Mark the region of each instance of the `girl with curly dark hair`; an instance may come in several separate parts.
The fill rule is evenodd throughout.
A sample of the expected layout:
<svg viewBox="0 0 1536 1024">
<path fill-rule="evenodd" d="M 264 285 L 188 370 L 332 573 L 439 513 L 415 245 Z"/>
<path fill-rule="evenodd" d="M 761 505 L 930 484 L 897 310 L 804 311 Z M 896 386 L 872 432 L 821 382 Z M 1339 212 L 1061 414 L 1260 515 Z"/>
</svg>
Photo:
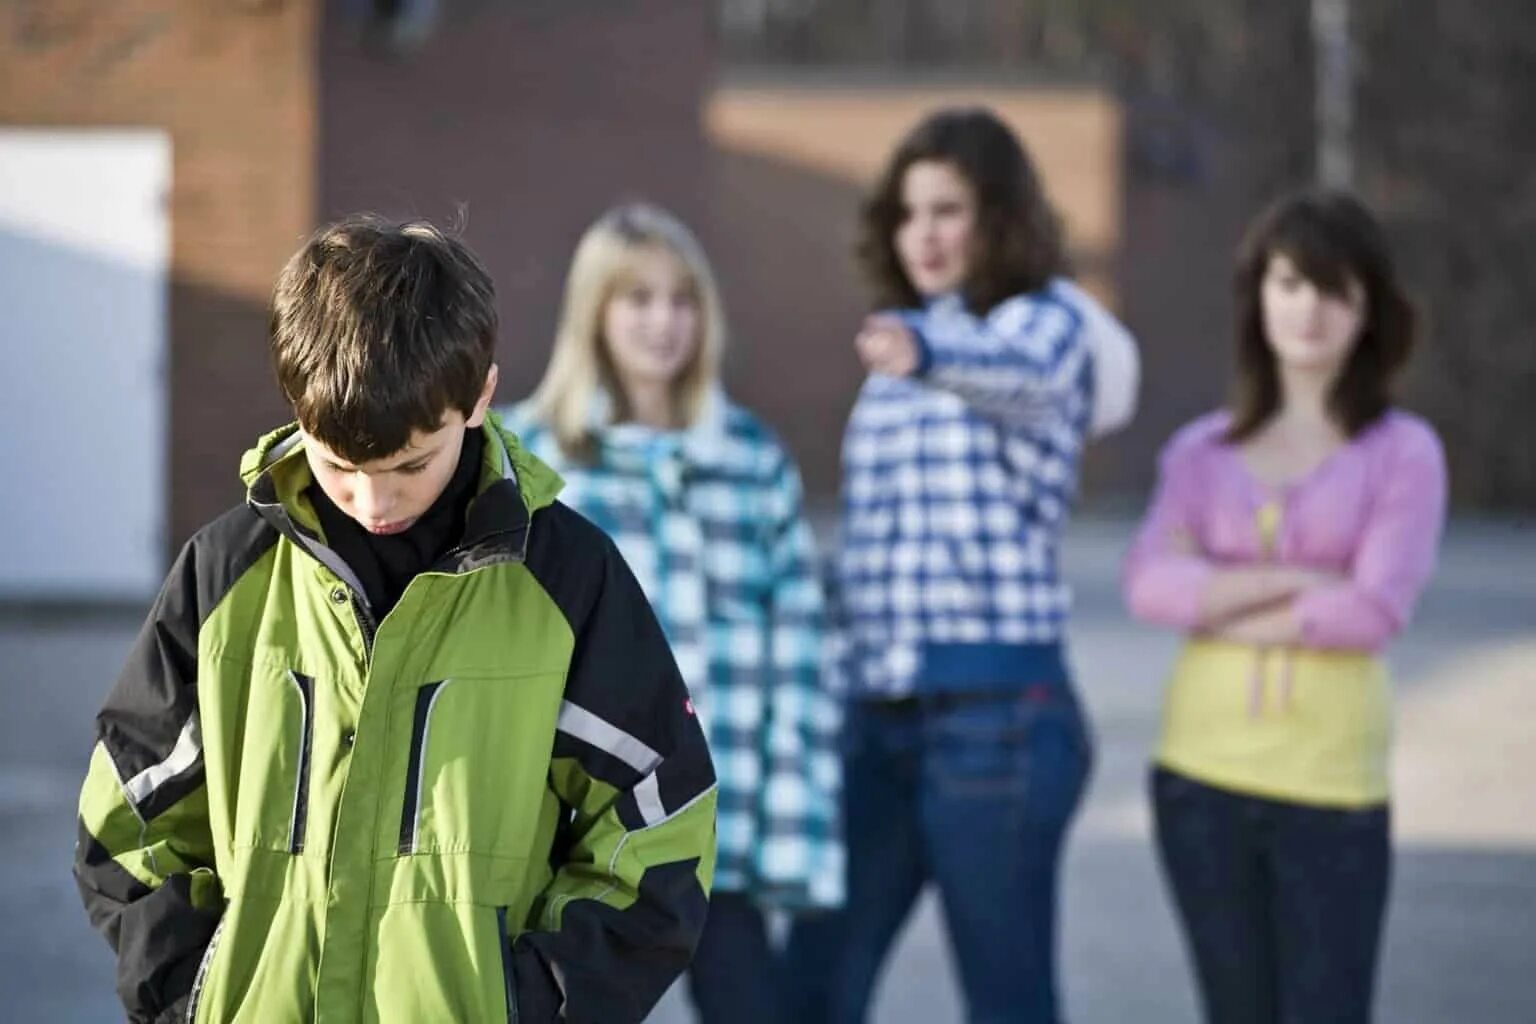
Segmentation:
<svg viewBox="0 0 1536 1024">
<path fill-rule="evenodd" d="M 1058 571 L 1057 549 L 1076 486 L 1079 456 L 1089 435 L 1123 425 L 1135 404 L 1136 352 L 1128 332 L 1065 277 L 1063 230 L 1015 133 L 987 109 L 948 109 L 924 119 L 899 145 L 865 206 L 858 256 L 873 289 L 874 307 L 853 342 L 869 374 L 851 416 L 844 444 L 844 511 L 834 590 L 838 598 L 837 663 L 849 696 L 844 754 L 846 830 L 849 860 L 847 911 L 797 923 L 789 946 L 798 1021 L 863 1021 L 883 959 L 920 891 L 932 880 L 940 892 L 970 1020 L 1054 1023 L 1059 1018 L 1054 958 L 1057 871 L 1062 845 L 1088 774 L 1092 751 L 1063 648 L 1069 596 Z"/>
</svg>

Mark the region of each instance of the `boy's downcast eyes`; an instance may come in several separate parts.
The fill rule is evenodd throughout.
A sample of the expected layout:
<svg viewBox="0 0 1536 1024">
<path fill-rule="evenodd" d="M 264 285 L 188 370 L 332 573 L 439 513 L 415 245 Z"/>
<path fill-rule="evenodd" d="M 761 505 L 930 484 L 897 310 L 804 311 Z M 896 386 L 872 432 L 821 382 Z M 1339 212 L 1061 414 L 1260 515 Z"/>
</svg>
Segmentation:
<svg viewBox="0 0 1536 1024">
<path fill-rule="evenodd" d="M 430 464 L 431 459 L 425 459 L 420 461 L 395 467 L 386 472 L 396 472 L 406 475 L 417 475 L 425 471 Z M 324 464 L 329 471 L 339 474 L 346 474 L 353 473 L 358 471 L 356 467 L 344 466 L 326 460 Z"/>
</svg>

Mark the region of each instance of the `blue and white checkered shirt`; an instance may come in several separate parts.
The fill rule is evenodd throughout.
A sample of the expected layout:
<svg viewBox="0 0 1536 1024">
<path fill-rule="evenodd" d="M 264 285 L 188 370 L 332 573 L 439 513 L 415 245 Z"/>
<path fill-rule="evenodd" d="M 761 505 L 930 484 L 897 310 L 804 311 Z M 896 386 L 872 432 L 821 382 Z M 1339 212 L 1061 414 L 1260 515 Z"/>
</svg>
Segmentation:
<svg viewBox="0 0 1536 1024">
<path fill-rule="evenodd" d="M 1076 492 L 1079 463 L 1094 403 L 1093 331 L 1116 332 L 1115 345 L 1134 345 L 1122 326 L 1067 281 L 1053 281 L 1045 289 L 1003 301 L 984 316 L 971 315 L 957 296 L 939 298 L 923 309 L 898 312 L 920 341 L 920 365 L 911 377 L 869 376 L 851 414 L 843 449 L 843 514 L 836 574 L 838 661 L 854 696 L 892 699 L 923 692 L 1002 691 L 1038 681 L 1032 674 L 1057 670 L 1071 596 L 1058 571 L 1058 542 Z"/>
<path fill-rule="evenodd" d="M 764 424 L 717 392 L 711 395 L 699 423 L 685 431 L 660 431 L 630 423 L 596 428 L 597 450 L 592 464 L 572 463 L 526 402 L 506 412 L 505 422 L 532 452 L 558 470 L 567 483 L 561 499 L 610 534 L 646 592 L 672 646 L 710 743 L 719 783 L 716 890 L 748 893 L 763 903 L 793 909 L 837 906 L 843 899 L 843 849 L 839 828 L 841 770 L 837 750 L 841 706 L 823 686 L 824 603 L 812 534 L 803 513 L 801 479 L 794 463 Z"/>
</svg>

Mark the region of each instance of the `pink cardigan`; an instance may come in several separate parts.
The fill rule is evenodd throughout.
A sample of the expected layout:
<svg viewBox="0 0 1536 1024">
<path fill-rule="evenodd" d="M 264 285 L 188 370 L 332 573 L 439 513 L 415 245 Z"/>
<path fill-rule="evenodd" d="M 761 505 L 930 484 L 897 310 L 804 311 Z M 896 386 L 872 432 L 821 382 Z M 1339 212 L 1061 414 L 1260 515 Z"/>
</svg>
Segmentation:
<svg viewBox="0 0 1536 1024">
<path fill-rule="evenodd" d="M 1301 480 L 1273 492 L 1251 475 L 1237 450 L 1221 440 L 1230 418 L 1223 412 L 1209 414 L 1185 426 L 1166 445 L 1160 458 L 1160 483 L 1125 564 L 1124 595 L 1133 615 L 1148 622 L 1192 632 L 1198 623 L 1201 596 L 1209 576 L 1216 567 L 1264 562 L 1258 510 L 1270 500 L 1279 502 L 1282 516 L 1271 559 L 1274 563 L 1347 573 L 1347 581 L 1306 590 L 1296 601 L 1306 648 L 1376 651 L 1405 626 L 1433 568 L 1444 521 L 1447 491 L 1444 452 L 1431 426 L 1413 415 L 1393 410 L 1382 417 Z"/>
</svg>

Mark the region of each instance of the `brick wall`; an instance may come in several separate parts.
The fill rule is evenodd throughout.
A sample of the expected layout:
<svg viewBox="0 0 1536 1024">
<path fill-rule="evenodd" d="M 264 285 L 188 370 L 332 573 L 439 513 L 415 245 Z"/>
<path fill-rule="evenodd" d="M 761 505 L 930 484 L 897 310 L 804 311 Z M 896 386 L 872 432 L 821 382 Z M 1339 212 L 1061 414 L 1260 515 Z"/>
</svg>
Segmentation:
<svg viewBox="0 0 1536 1024">
<path fill-rule="evenodd" d="M 568 263 L 579 235 L 604 208 L 620 200 L 644 197 L 669 207 L 697 226 L 701 219 L 707 156 L 699 119 L 700 100 L 712 70 L 711 9 L 706 0 L 533 0 L 514 4 L 444 4 L 443 19 L 419 50 L 393 59 L 379 52 L 357 20 L 333 3 L 324 20 L 321 63 L 320 207 L 325 218 L 361 210 L 463 223 L 465 238 L 487 263 L 497 286 L 502 325 L 500 346 L 501 398 L 511 400 L 530 392 L 547 362 Z"/>
<path fill-rule="evenodd" d="M 264 306 L 273 276 L 313 220 L 314 85 L 313 0 L 274 0 L 262 4 L 192 0 L 121 0 L 113 4 L 69 0 L 8 4 L 0 23 L 0 123 L 46 126 L 150 126 L 168 129 L 173 141 L 170 379 L 169 544 L 175 546 L 197 525 L 240 497 L 235 475 L 240 452 L 257 430 L 280 417 L 264 346 Z"/>
</svg>

